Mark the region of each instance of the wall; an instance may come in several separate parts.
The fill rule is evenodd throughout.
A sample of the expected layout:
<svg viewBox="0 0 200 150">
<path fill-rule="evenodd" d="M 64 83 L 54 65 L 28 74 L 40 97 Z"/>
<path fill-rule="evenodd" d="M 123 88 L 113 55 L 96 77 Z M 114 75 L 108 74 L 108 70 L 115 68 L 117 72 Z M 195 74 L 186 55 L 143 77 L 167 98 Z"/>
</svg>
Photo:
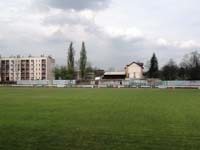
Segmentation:
<svg viewBox="0 0 200 150">
<path fill-rule="evenodd" d="M 133 64 L 127 67 L 126 70 L 127 78 L 134 79 L 142 79 L 143 77 L 143 69 L 138 65 L 134 63 Z"/>
</svg>

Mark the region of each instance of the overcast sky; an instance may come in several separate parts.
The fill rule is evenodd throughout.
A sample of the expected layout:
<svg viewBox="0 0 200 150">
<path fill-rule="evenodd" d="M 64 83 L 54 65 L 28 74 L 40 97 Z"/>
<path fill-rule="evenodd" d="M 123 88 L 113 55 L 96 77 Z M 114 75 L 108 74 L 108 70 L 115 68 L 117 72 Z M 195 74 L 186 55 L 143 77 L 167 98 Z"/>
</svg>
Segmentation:
<svg viewBox="0 0 200 150">
<path fill-rule="evenodd" d="M 7 56 L 20 54 L 26 56 L 30 54 L 36 56 L 43 54 L 47 55 L 51 55 L 56 59 L 56 63 L 60 65 L 65 65 L 68 46 L 70 41 L 73 41 L 76 52 L 76 56 L 78 59 L 81 43 L 84 40 L 85 41 L 89 60 L 95 67 L 108 68 L 113 67 L 121 69 L 127 64 L 133 61 L 140 61 L 146 63 L 151 57 L 153 52 L 155 52 L 159 60 L 160 67 L 171 58 L 179 62 L 184 55 L 193 51 L 200 51 L 200 17 L 199 0 L 131 0 L 0 0 L 0 52 L 1 56 Z"/>
</svg>

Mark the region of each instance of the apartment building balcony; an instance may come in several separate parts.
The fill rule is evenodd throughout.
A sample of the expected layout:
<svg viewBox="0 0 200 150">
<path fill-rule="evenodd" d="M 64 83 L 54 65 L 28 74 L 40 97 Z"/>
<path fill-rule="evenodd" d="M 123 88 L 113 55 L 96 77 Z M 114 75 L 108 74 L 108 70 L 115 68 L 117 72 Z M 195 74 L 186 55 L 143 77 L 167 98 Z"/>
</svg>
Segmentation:
<svg viewBox="0 0 200 150">
<path fill-rule="evenodd" d="M 6 72 L 7 71 L 3 70 L 2 69 L 1 74 L 6 74 Z"/>
<path fill-rule="evenodd" d="M 1 67 L 1 70 L 6 70 L 6 67 Z"/>
</svg>

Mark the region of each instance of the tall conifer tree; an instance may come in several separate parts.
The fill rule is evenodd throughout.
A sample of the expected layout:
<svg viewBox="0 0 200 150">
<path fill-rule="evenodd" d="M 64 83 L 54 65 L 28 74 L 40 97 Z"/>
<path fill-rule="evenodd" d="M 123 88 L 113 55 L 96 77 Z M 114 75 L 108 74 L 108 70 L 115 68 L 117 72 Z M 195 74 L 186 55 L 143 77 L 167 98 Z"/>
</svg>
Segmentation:
<svg viewBox="0 0 200 150">
<path fill-rule="evenodd" d="M 67 65 L 67 69 L 69 78 L 72 79 L 74 78 L 74 71 L 75 73 L 74 64 L 74 52 L 73 43 L 71 42 L 68 50 Z"/>
<path fill-rule="evenodd" d="M 150 65 L 149 72 L 148 73 L 150 78 L 158 78 L 159 76 L 159 72 L 158 61 L 155 53 L 153 53 L 153 55 L 150 61 Z"/>
<path fill-rule="evenodd" d="M 82 42 L 82 45 L 80 53 L 80 63 L 79 68 L 80 66 L 79 70 L 80 68 L 80 75 L 83 80 L 85 77 L 86 72 L 87 58 L 87 54 L 85 46 L 85 44 L 86 43 Z"/>
</svg>

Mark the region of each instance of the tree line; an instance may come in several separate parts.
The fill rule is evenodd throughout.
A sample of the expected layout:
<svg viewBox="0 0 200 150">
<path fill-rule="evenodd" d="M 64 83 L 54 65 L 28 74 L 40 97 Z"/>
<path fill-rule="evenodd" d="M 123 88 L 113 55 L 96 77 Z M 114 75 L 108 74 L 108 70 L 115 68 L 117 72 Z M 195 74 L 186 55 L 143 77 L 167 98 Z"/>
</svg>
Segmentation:
<svg viewBox="0 0 200 150">
<path fill-rule="evenodd" d="M 155 52 L 151 58 L 150 63 L 149 69 L 145 74 L 146 77 L 149 78 L 159 78 L 163 80 L 200 80 L 200 53 L 199 53 L 196 51 L 195 51 L 191 53 L 184 56 L 184 57 L 179 65 L 172 59 L 169 60 L 167 64 L 165 64 L 159 71 L 159 64 Z"/>
<path fill-rule="evenodd" d="M 82 44 L 80 52 L 80 57 L 78 61 L 76 63 L 75 58 L 75 51 L 73 46 L 73 42 L 71 42 L 68 49 L 67 56 L 67 66 L 56 67 L 54 73 L 55 71 L 55 78 L 57 79 L 68 80 L 72 80 L 76 78 L 76 76 L 80 76 L 80 79 L 85 79 L 85 76 L 88 71 L 91 68 L 87 61 L 87 54 L 85 44 L 85 42 L 82 42 Z M 78 71 L 78 72 L 76 71 L 77 69 Z"/>
<path fill-rule="evenodd" d="M 172 59 L 169 60 L 163 67 L 159 69 L 159 63 L 157 57 L 155 53 L 153 53 L 152 57 L 151 57 L 148 69 L 149 70 L 144 73 L 145 78 L 150 78 L 166 80 L 200 80 L 200 53 L 196 51 L 194 51 L 184 56 L 180 64 L 178 64 Z M 86 78 L 87 73 L 95 72 L 95 69 L 91 67 L 90 63 L 88 63 L 87 57 L 87 53 L 85 43 L 86 42 L 82 42 L 82 44 L 80 52 L 80 57 L 77 62 L 76 60 L 75 62 L 75 51 L 73 46 L 73 42 L 71 42 L 68 49 L 67 56 L 67 66 L 56 67 L 55 70 L 55 77 L 56 79 L 69 80 L 77 79 L 77 75 L 80 80 L 85 80 Z M 102 71 L 100 74 L 98 73 L 94 73 L 98 75 L 102 75 Z"/>
</svg>

